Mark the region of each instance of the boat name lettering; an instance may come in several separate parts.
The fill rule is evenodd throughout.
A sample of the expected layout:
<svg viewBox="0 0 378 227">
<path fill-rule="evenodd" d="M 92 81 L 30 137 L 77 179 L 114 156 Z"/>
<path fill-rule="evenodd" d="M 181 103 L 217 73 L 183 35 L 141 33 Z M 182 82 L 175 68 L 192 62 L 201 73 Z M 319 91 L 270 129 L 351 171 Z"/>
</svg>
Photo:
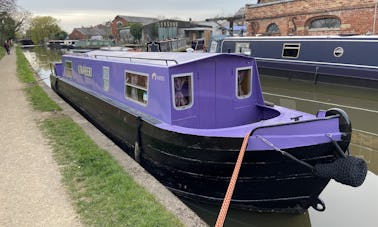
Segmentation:
<svg viewBox="0 0 378 227">
<path fill-rule="evenodd" d="M 79 65 L 78 68 L 78 73 L 85 76 L 93 78 L 92 77 L 92 68 L 87 66 Z"/>
<path fill-rule="evenodd" d="M 165 81 L 165 78 L 162 76 L 157 75 L 156 73 L 152 73 L 151 77 L 152 77 L 153 80 L 161 81 Z"/>
</svg>

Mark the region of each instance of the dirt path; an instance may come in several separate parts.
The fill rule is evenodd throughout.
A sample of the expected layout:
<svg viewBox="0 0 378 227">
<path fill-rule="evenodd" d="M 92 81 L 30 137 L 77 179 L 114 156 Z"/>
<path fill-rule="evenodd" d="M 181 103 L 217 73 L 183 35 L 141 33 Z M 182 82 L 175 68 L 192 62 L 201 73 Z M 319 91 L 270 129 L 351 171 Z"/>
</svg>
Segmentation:
<svg viewBox="0 0 378 227">
<path fill-rule="evenodd" d="M 8 55 L 4 56 L 0 63 L 0 181 L 0 226 L 81 226 L 79 219 L 73 208 L 61 182 L 61 178 L 58 167 L 52 156 L 52 152 L 37 126 L 35 120 L 39 114 L 32 110 L 28 103 L 22 90 L 23 85 L 18 80 L 16 74 L 16 58 L 14 50 Z"/>
</svg>

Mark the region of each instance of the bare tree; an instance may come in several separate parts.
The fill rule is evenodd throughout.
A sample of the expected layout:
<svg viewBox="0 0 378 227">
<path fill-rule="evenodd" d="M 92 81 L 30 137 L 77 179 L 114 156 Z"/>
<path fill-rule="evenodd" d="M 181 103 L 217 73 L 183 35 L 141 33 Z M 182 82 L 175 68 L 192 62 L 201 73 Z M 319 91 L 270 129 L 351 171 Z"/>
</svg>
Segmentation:
<svg viewBox="0 0 378 227">
<path fill-rule="evenodd" d="M 0 13 L 7 12 L 9 13 L 12 12 L 16 11 L 16 0 L 0 0 Z"/>
<path fill-rule="evenodd" d="M 15 33 L 19 31 L 22 26 L 27 18 L 30 17 L 30 13 L 25 10 L 24 10 L 17 6 L 16 1 L 17 0 L 0 0 L 0 39 L 1 41 L 5 39 L 14 38 L 15 38 Z"/>
</svg>

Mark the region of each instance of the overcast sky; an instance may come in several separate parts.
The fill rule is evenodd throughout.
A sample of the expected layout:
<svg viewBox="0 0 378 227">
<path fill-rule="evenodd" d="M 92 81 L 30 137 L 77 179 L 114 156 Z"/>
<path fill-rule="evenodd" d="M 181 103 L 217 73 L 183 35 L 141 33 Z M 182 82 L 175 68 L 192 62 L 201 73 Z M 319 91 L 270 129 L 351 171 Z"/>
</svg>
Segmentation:
<svg viewBox="0 0 378 227">
<path fill-rule="evenodd" d="M 207 18 L 211 18 L 217 16 L 231 16 L 239 9 L 247 4 L 254 4 L 257 0 L 218 0 L 214 1 L 206 0 L 157 0 L 153 1 L 149 0 L 58 0 L 17 0 L 17 4 L 24 9 L 30 12 L 35 16 L 51 16 L 59 20 L 59 24 L 61 28 L 69 33 L 76 27 L 95 25 L 112 20 L 117 15 L 151 17 L 178 18 L 182 20 L 188 20 L 190 17 L 193 20 L 203 20 Z"/>
</svg>

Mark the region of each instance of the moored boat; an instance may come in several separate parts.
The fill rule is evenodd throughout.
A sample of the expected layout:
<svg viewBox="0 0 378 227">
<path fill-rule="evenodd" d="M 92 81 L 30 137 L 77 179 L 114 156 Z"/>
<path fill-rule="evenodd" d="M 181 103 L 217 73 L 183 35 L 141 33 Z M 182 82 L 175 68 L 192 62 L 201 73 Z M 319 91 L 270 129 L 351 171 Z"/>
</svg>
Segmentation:
<svg viewBox="0 0 378 227">
<path fill-rule="evenodd" d="M 311 206 L 318 210 L 325 210 L 325 205 L 318 197 L 331 178 L 353 186 L 359 186 L 364 180 L 366 173 L 366 163 L 349 156 L 344 157 L 349 145 L 351 134 L 351 124 L 346 113 L 339 109 L 320 111 L 315 115 L 264 103 L 255 59 L 247 56 L 213 53 L 185 53 L 94 51 L 83 54 L 64 55 L 61 63 L 55 64 L 55 74 L 51 75 L 51 87 L 109 136 L 146 169 L 174 193 L 180 196 L 204 202 L 217 203 L 222 202 L 244 137 L 250 133 L 247 149 L 232 200 L 231 206 L 260 211 L 279 212 L 303 212 Z"/>
<path fill-rule="evenodd" d="M 331 83 L 365 87 L 378 89 L 378 61 L 375 60 L 375 56 L 378 50 L 378 36 L 261 36 L 259 37 L 226 37 L 222 39 L 212 41 L 210 51 L 214 52 L 233 53 L 242 53 L 254 57 L 257 61 L 260 72 L 269 75 L 299 79 L 310 80 Z"/>
</svg>

